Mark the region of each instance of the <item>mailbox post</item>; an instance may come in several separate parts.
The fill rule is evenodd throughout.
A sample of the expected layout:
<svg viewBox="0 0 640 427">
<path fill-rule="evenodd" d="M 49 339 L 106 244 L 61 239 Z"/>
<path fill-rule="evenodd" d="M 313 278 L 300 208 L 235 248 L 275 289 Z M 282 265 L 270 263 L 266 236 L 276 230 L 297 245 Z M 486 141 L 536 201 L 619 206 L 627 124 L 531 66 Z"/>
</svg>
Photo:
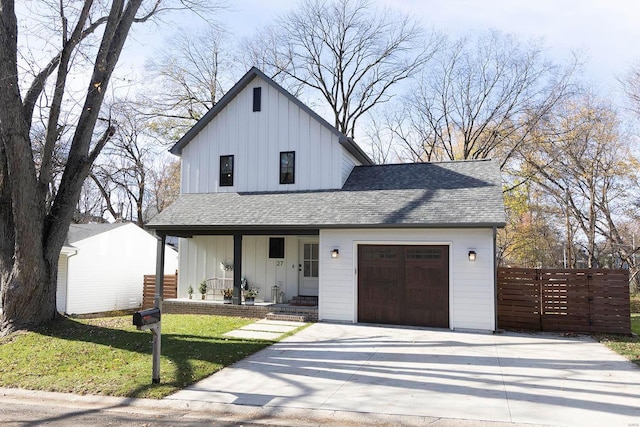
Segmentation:
<svg viewBox="0 0 640 427">
<path fill-rule="evenodd" d="M 152 377 L 152 383 L 160 383 L 160 365 L 161 321 L 161 313 L 159 308 L 150 308 L 152 309 L 143 310 L 133 313 L 133 323 L 137 328 L 139 330 L 151 330 L 153 334 L 153 346 Z"/>
<path fill-rule="evenodd" d="M 145 330 L 149 329 L 153 332 L 152 367 L 152 383 L 160 383 L 160 364 L 161 342 L 161 313 L 164 282 L 164 268 L 166 235 L 161 233 L 157 237 L 156 270 L 156 275 L 154 299 L 154 307 L 149 309 L 136 312 L 133 316 L 133 324 L 140 330 Z"/>
</svg>

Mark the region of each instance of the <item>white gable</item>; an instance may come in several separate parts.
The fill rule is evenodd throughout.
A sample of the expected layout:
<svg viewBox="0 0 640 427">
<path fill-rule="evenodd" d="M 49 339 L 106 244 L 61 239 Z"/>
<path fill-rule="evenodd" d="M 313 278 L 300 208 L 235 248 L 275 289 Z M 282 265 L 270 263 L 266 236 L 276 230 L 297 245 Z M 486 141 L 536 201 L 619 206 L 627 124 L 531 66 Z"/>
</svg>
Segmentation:
<svg viewBox="0 0 640 427">
<path fill-rule="evenodd" d="M 333 132 L 275 87 L 256 75 L 182 150 L 182 193 L 315 190 L 340 188 L 344 182 L 346 165 L 353 163 L 354 159 L 340 143 L 338 133 Z M 295 151 L 295 182 L 291 184 L 279 184 L 280 152 Z M 233 186 L 219 186 L 220 156 L 234 155 L 234 169 Z M 253 90 L 261 86 L 261 110 L 253 112 Z"/>
</svg>

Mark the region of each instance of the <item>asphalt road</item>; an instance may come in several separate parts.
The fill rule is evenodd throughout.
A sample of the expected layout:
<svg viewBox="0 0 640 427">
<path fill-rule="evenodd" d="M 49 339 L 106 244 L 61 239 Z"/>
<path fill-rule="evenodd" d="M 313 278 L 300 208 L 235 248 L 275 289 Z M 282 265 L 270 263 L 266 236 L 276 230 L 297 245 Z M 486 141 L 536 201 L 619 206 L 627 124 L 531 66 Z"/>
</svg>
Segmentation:
<svg viewBox="0 0 640 427">
<path fill-rule="evenodd" d="M 32 403 L 17 403 L 13 402 L 9 405 L 3 404 L 0 410 L 0 423 L 4 426 L 26 427 L 31 426 L 120 426 L 238 426 L 252 426 L 259 425 L 252 422 L 244 422 L 237 420 L 218 420 L 210 414 L 190 414 L 171 411 L 145 410 L 136 409 L 135 413 L 131 412 L 131 408 L 126 409 L 120 408 L 80 408 L 66 407 L 48 404 L 43 404 L 36 401 Z"/>
<path fill-rule="evenodd" d="M 145 399 L 127 399 L 99 396 L 80 396 L 68 394 L 9 389 L 0 389 L 0 425 L 14 427 L 45 426 L 73 426 L 110 427 L 129 426 L 133 427 L 152 426 L 210 426 L 214 427 L 251 426 L 309 427 L 314 426 L 332 427 L 367 426 L 419 426 L 428 425 L 432 427 L 513 427 L 517 424 L 425 417 L 413 417 L 334 411 L 295 410 L 284 408 L 266 408 L 238 405 L 194 404 L 187 407 L 170 402 Z"/>
</svg>

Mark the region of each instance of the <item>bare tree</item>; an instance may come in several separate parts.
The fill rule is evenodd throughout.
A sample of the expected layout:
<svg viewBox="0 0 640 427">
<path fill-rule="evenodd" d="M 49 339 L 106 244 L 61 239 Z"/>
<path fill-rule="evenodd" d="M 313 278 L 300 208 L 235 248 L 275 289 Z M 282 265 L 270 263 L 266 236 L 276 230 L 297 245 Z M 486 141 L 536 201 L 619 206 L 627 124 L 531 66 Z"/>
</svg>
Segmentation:
<svg viewBox="0 0 640 427">
<path fill-rule="evenodd" d="M 148 136 L 148 123 L 128 103 L 119 103 L 113 109 L 112 121 L 118 126 L 110 144 L 103 151 L 92 168 L 90 176 L 102 195 L 105 203 L 106 210 L 116 219 L 128 219 L 143 227 L 146 218 L 144 214 L 149 196 L 147 191 L 148 179 L 154 159 L 157 154 L 156 145 L 153 139 Z"/>
<path fill-rule="evenodd" d="M 556 139 L 544 141 L 537 145 L 537 150 L 529 152 L 524 158 L 523 173 L 535 182 L 553 198 L 564 213 L 567 226 L 567 248 L 575 246 L 569 224 L 574 223 L 585 240 L 583 246 L 587 255 L 587 267 L 592 268 L 603 264 L 602 251 L 605 246 L 616 247 L 616 255 L 628 263 L 632 263 L 632 255 L 639 248 L 631 248 L 630 242 L 624 240 L 617 223 L 622 219 L 622 210 L 628 203 L 630 196 L 628 183 L 633 179 L 638 162 L 620 132 L 620 124 L 616 113 L 611 106 L 599 100 L 594 95 L 586 95 L 564 106 L 547 124 L 553 128 L 546 135 L 556 134 Z M 575 264 L 576 256 L 569 254 L 570 264 Z"/>
<path fill-rule="evenodd" d="M 375 11 L 369 0 L 306 0 L 295 9 L 283 15 L 273 27 L 256 36 L 258 47 L 253 49 L 254 57 L 269 75 L 274 76 L 295 92 L 303 88 L 310 89 L 320 96 L 330 107 L 336 129 L 353 138 L 358 120 L 376 105 L 388 101 L 392 95 L 392 88 L 415 73 L 418 69 L 426 64 L 437 48 L 439 39 L 434 36 L 426 38 L 417 23 L 408 16 L 394 13 L 388 10 Z"/>
<path fill-rule="evenodd" d="M 150 60 L 147 65 L 148 78 L 154 94 L 141 98 L 139 110 L 152 119 L 151 128 L 155 127 L 162 139 L 167 139 L 173 142 L 185 132 L 211 108 L 233 84 L 234 65 L 229 48 L 231 43 L 223 30 L 217 26 L 211 25 L 201 32 L 178 31 L 168 40 L 164 51 Z"/>
<path fill-rule="evenodd" d="M 29 28 L 29 23 L 18 21 L 13 0 L 1 0 L 0 5 L 0 135 L 0 283 L 3 310 L 0 316 L 0 329 L 4 335 L 19 328 L 31 327 L 56 318 L 56 292 L 57 260 L 78 203 L 83 183 L 94 161 L 116 131 L 108 113 L 99 121 L 107 88 L 133 22 L 144 22 L 161 11 L 184 6 L 180 1 L 115 0 L 108 2 L 85 1 L 69 5 L 65 2 L 53 2 L 44 4 L 54 9 L 57 15 L 49 17 L 35 14 L 40 20 L 50 22 L 55 33 L 49 48 L 55 49 L 52 55 L 40 68 L 33 62 L 28 68 L 18 64 L 29 56 L 18 45 L 19 29 Z M 70 127 L 63 124 L 70 86 L 69 81 L 74 69 L 74 59 L 90 57 L 90 75 L 86 91 L 81 99 L 73 99 L 81 108 Z M 59 180 L 54 184 L 54 153 L 66 131 L 68 135 L 66 154 Z M 36 162 L 34 152 L 33 134 L 37 128 L 43 135 Z M 31 77 L 25 75 L 32 70 L 36 70 Z M 27 84 L 28 88 L 21 90 L 21 84 Z M 35 109 L 44 103 L 47 108 Z M 82 52 L 82 46 L 90 46 Z"/>
<path fill-rule="evenodd" d="M 180 160 L 165 159 L 150 172 L 150 192 L 151 200 L 147 208 L 148 210 L 146 217 L 152 217 L 155 213 L 160 212 L 170 205 L 173 201 L 177 199 L 180 193 Z"/>
<path fill-rule="evenodd" d="M 640 117 L 640 64 L 637 64 L 631 68 L 625 75 L 618 79 L 627 98 L 628 104 L 628 108 L 638 117 Z"/>
<path fill-rule="evenodd" d="M 563 265 L 562 224 L 562 213 L 557 204 L 543 191 L 532 182 L 526 183 L 505 194 L 505 205 L 507 216 L 507 223 L 505 228 L 498 231 L 497 242 L 498 252 L 497 256 L 499 264 L 531 268 L 556 268 Z"/>
<path fill-rule="evenodd" d="M 86 180 L 83 185 L 77 207 L 73 217 L 72 223 L 78 224 L 97 223 L 104 223 L 108 222 L 105 216 L 106 211 L 104 199 L 101 193 L 93 181 L 89 180 Z"/>
<path fill-rule="evenodd" d="M 423 72 L 416 78 L 393 125 L 394 131 L 412 156 L 412 160 L 500 158 L 503 166 L 526 140 L 528 136 L 559 102 L 572 92 L 571 80 L 574 66 L 563 68 L 544 59 L 542 48 L 536 43 L 523 43 L 513 36 L 490 31 L 480 35 L 475 42 L 466 37 L 450 43 L 436 55 L 430 66 L 423 68 Z"/>
</svg>

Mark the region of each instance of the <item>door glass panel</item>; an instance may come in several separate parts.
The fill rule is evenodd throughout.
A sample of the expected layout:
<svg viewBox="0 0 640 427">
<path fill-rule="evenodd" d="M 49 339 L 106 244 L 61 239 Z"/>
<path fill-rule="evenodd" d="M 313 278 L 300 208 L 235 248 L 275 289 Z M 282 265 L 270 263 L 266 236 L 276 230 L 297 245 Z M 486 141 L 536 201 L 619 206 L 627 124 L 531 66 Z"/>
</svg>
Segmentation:
<svg viewBox="0 0 640 427">
<path fill-rule="evenodd" d="M 304 261 L 304 277 L 312 277 L 310 276 L 311 272 L 311 261 Z"/>
<path fill-rule="evenodd" d="M 319 263 L 318 257 L 319 253 L 319 245 L 317 244 L 305 243 L 304 246 L 303 273 L 304 277 L 310 278 L 314 278 L 318 277 Z"/>
<path fill-rule="evenodd" d="M 369 260 L 382 260 L 397 259 L 397 248 L 366 248 L 364 255 L 364 259 Z"/>
<path fill-rule="evenodd" d="M 442 253 L 440 249 L 426 248 L 408 248 L 406 253 L 407 258 L 412 259 L 437 259 L 441 258 Z"/>
</svg>

